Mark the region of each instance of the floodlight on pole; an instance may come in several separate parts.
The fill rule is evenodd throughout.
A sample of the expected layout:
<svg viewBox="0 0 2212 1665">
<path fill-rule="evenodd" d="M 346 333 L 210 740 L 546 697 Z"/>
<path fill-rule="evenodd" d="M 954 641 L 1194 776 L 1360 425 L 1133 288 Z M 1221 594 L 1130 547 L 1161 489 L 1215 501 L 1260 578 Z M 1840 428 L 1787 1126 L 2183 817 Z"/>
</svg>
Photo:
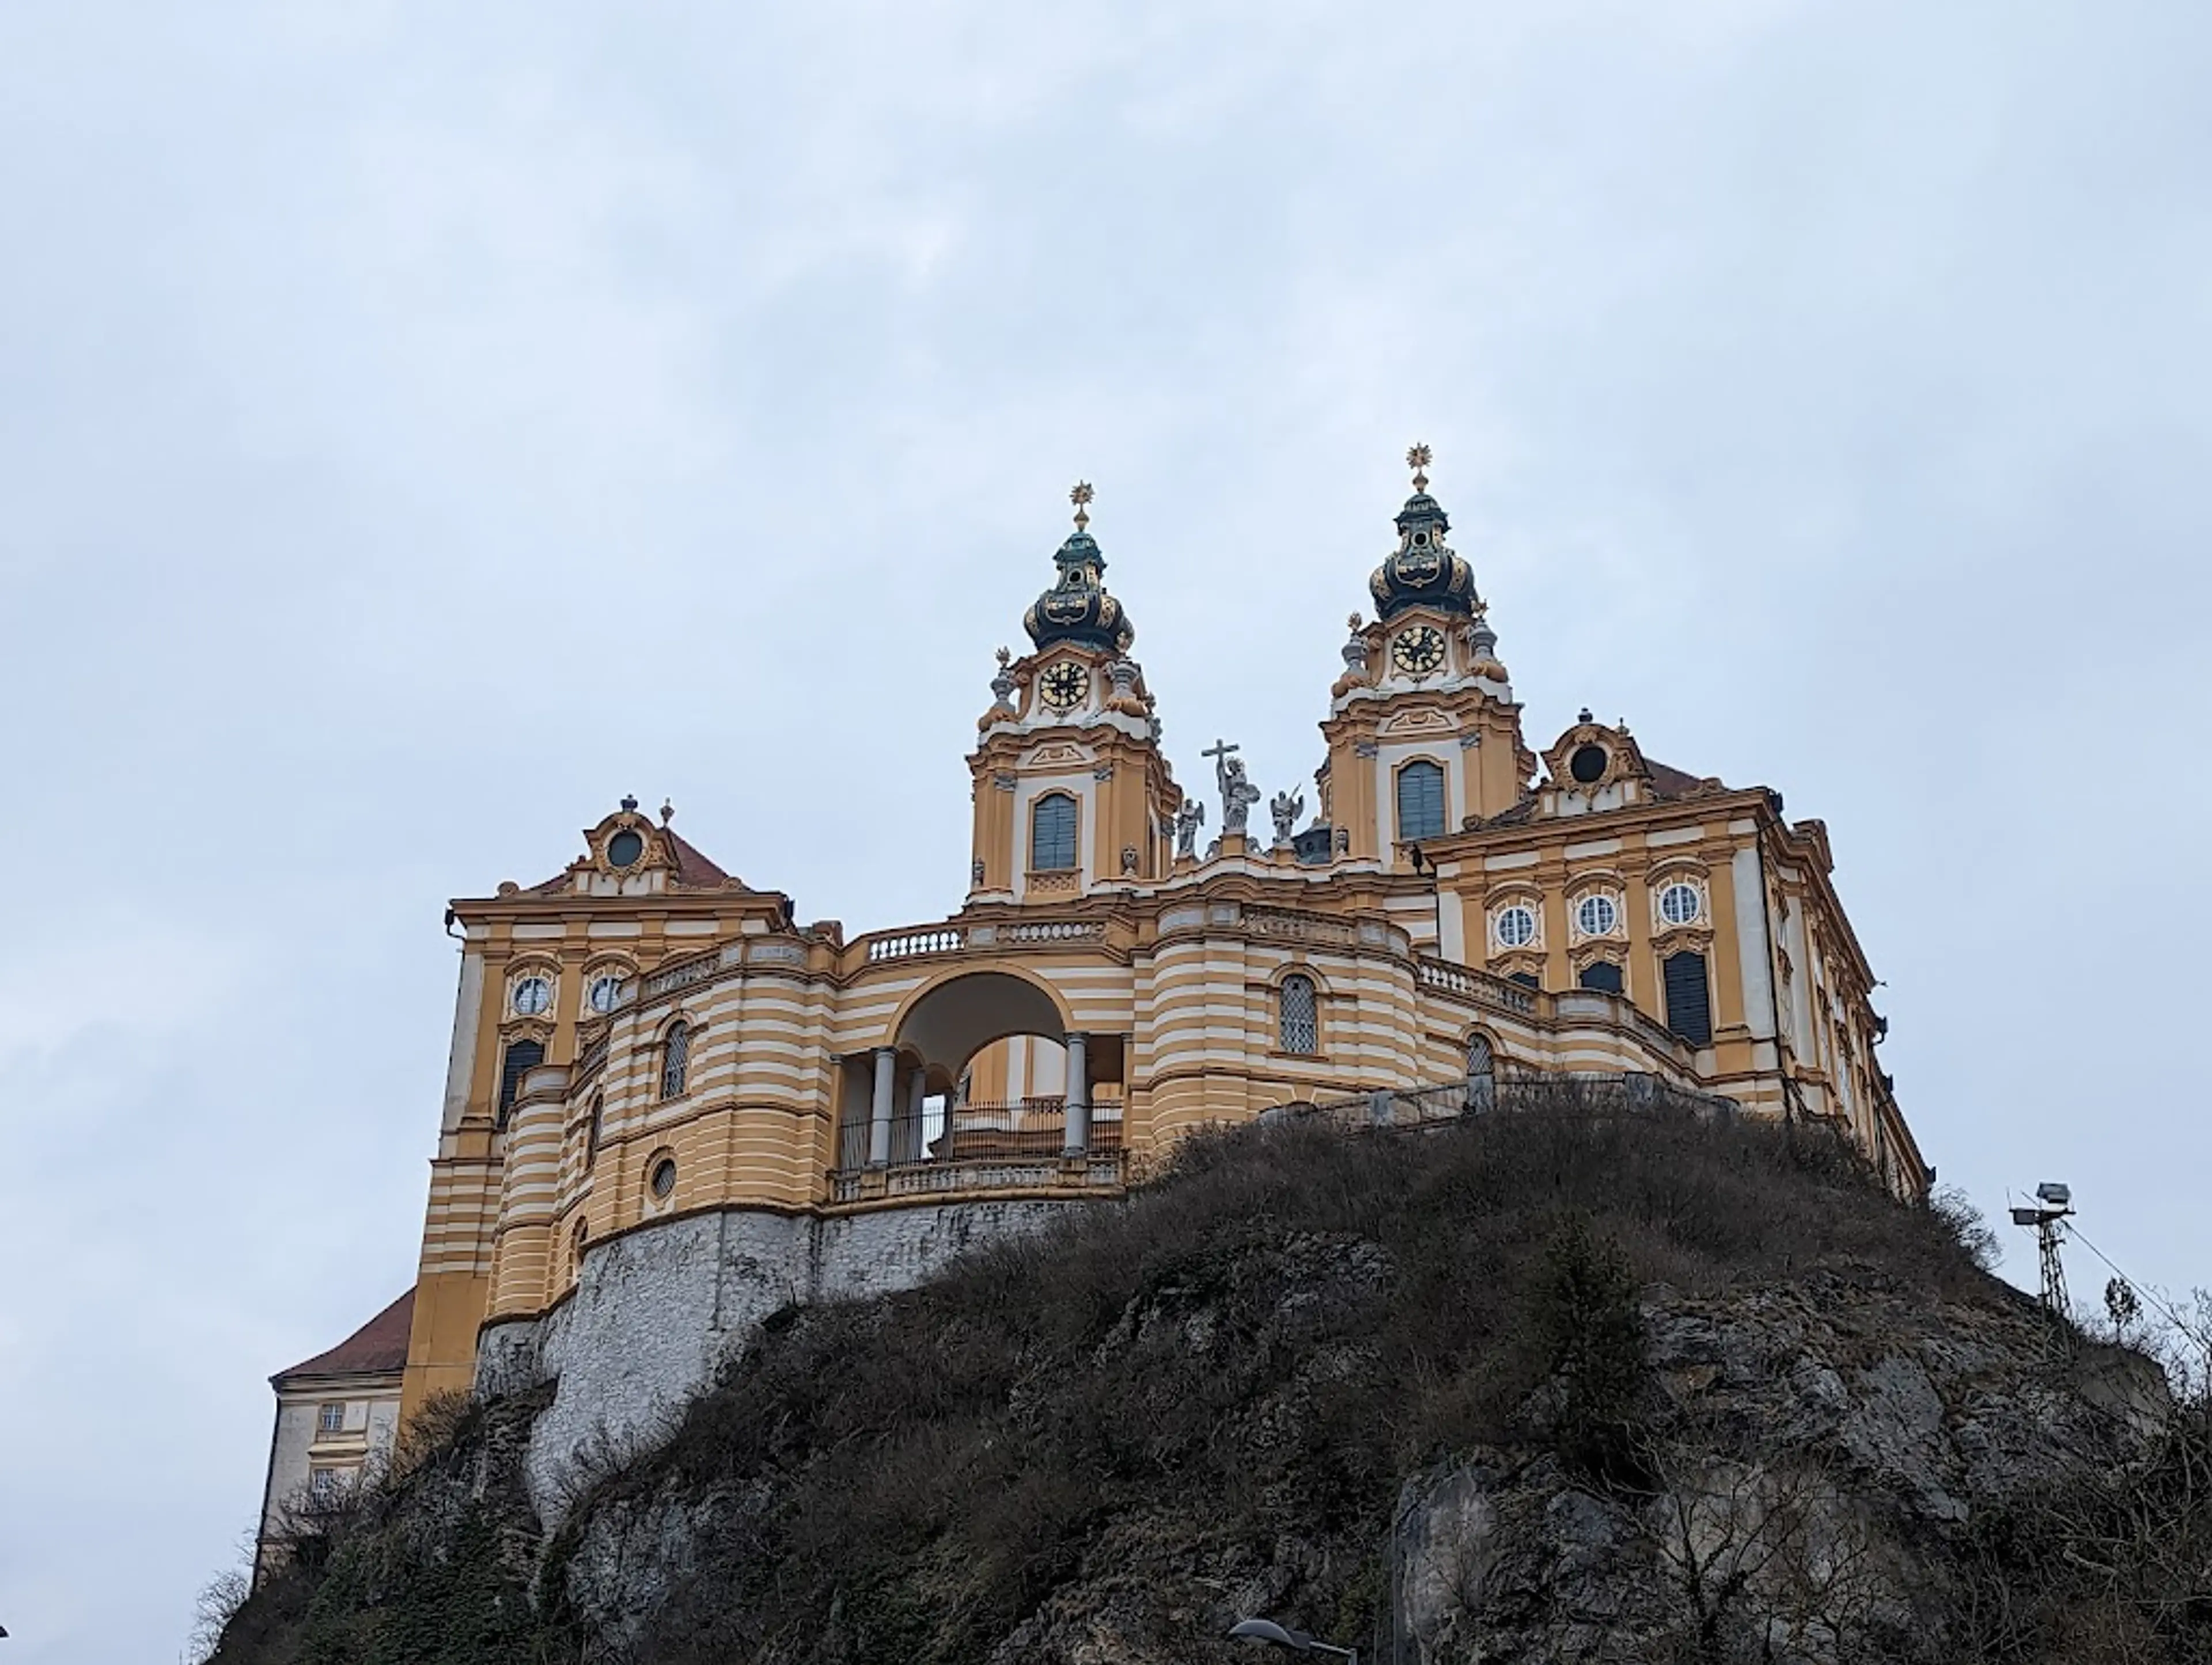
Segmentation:
<svg viewBox="0 0 2212 1665">
<path fill-rule="evenodd" d="M 2013 1207 L 2010 1212 L 2014 1224 L 2037 1231 L 2042 1303 L 2064 1346 L 2070 1341 L 2069 1302 L 2066 1288 L 2060 1247 L 2064 1233 L 2063 1221 L 2074 1214 L 2069 1185 L 2049 1181 L 2038 1185 L 2033 1206 Z"/>
<path fill-rule="evenodd" d="M 1263 1643 L 1293 1652 L 1318 1653 L 1338 1657 L 1357 1665 L 1358 1656 L 1356 1650 L 1324 1643 L 1313 1637 L 1266 1619 L 1255 1618 L 1241 1620 L 1228 1632 L 1230 1638 Z"/>
</svg>

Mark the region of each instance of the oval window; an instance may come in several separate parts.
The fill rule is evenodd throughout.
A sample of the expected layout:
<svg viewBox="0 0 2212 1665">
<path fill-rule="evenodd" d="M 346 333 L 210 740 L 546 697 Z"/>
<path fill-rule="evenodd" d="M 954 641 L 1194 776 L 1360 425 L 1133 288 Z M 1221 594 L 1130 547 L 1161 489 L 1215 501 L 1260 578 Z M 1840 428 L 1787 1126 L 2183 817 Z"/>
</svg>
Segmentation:
<svg viewBox="0 0 2212 1665">
<path fill-rule="evenodd" d="M 1601 778 L 1606 771 L 1608 761 L 1607 754 L 1603 748 L 1595 744 L 1583 744 L 1572 752 L 1570 761 L 1570 772 L 1576 781 L 1585 785 L 1594 783 Z"/>
<path fill-rule="evenodd" d="M 548 980 L 541 976 L 528 976 L 519 981 L 514 988 L 513 1006 L 517 1015 L 537 1016 L 546 1011 L 551 1003 L 551 987 Z"/>
<path fill-rule="evenodd" d="M 607 858 L 611 865 L 618 868 L 627 868 L 635 864 L 643 854 L 643 839 L 635 829 L 624 829 L 615 834 L 609 841 L 606 848 Z"/>
<path fill-rule="evenodd" d="M 615 1006 L 623 980 L 617 974 L 605 974 L 594 979 L 589 988 L 588 998 L 591 1009 L 595 1012 L 604 1014 L 611 1011 Z"/>
<path fill-rule="evenodd" d="M 1662 919 L 1669 925 L 1686 925 L 1695 921 L 1701 913 L 1701 900 L 1696 886 L 1677 881 L 1666 886 L 1660 894 L 1660 907 Z"/>
<path fill-rule="evenodd" d="M 1503 908 L 1497 916 L 1497 934 L 1501 944 L 1509 948 L 1522 948 L 1533 941 L 1537 928 L 1534 911 L 1526 906 L 1517 904 Z"/>
<path fill-rule="evenodd" d="M 672 1157 L 662 1157 L 653 1166 L 651 1171 L 649 1182 L 652 1193 L 656 1199 L 665 1200 L 673 1193 L 677 1178 L 677 1165 Z"/>
<path fill-rule="evenodd" d="M 1584 935 L 1601 936 L 1611 933 L 1617 921 L 1618 909 L 1611 897 L 1599 894 L 1583 897 L 1577 907 L 1577 922 Z"/>
</svg>

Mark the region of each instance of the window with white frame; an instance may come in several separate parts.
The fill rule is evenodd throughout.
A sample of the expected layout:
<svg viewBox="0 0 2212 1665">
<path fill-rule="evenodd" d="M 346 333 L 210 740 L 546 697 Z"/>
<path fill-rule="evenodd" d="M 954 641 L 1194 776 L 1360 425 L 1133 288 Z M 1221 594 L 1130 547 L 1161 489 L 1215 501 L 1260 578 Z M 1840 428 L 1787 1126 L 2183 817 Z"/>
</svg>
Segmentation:
<svg viewBox="0 0 2212 1665">
<path fill-rule="evenodd" d="M 1494 927 L 1498 941 L 1508 950 L 1526 947 L 1534 940 L 1538 927 L 1534 909 L 1523 903 L 1513 903 L 1500 908 L 1495 916 Z"/>
<path fill-rule="evenodd" d="M 1618 924 L 1619 908 L 1613 897 L 1605 893 L 1593 893 L 1582 897 L 1577 906 L 1577 924 L 1585 936 L 1600 937 L 1610 934 Z"/>
<path fill-rule="evenodd" d="M 319 1407 L 318 1428 L 320 1433 L 327 1435 L 343 1431 L 344 1426 L 345 1407 L 343 1402 L 326 1402 Z"/>
<path fill-rule="evenodd" d="M 1038 799 L 1032 807 L 1031 871 L 1063 871 L 1077 867 L 1077 799 L 1066 793 L 1050 793 Z"/>
<path fill-rule="evenodd" d="M 1398 836 L 1401 842 L 1440 837 L 1445 830 L 1445 785 L 1443 769 L 1432 761 L 1419 760 L 1406 764 L 1398 773 L 1396 783 Z"/>
<path fill-rule="evenodd" d="M 1681 926 L 1695 923 L 1702 911 L 1702 900 L 1698 888 L 1690 883 L 1678 880 L 1665 884 L 1659 895 L 1659 907 L 1662 918 L 1668 926 Z"/>
<path fill-rule="evenodd" d="M 666 1099 L 681 1097 L 686 1091 L 691 1036 L 690 1025 L 680 1018 L 668 1028 L 663 1042 L 660 1079 L 660 1098 Z"/>
<path fill-rule="evenodd" d="M 1279 988 L 1279 1041 L 1282 1052 L 1310 1055 L 1318 1053 L 1318 1018 L 1316 986 L 1310 977 L 1296 972 L 1284 978 Z"/>
</svg>

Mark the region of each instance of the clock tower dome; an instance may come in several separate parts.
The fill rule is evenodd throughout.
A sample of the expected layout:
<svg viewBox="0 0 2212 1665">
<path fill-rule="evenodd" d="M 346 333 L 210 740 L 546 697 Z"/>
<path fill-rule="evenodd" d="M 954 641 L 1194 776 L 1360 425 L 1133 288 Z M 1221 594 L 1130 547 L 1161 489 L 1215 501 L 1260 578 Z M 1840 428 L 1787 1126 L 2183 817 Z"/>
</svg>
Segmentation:
<svg viewBox="0 0 2212 1665">
<path fill-rule="evenodd" d="M 1125 610 L 1103 586 L 1104 556 L 1088 530 L 1092 487 L 1081 482 L 1070 493 L 1076 526 L 1054 555 L 1058 580 L 1029 608 L 1023 622 L 1033 650 L 1018 659 L 1001 647 L 992 706 L 979 720 L 980 744 L 971 757 L 975 826 L 969 902 L 1053 903 L 1103 890 L 1152 883 L 1166 876 L 1172 860 L 1173 820 L 1182 797 L 1159 750 L 1160 726 L 1141 668 L 1129 654 L 1135 632 Z"/>
<path fill-rule="evenodd" d="M 1336 827 L 1343 854 L 1408 869 L 1418 846 L 1513 810 L 1525 799 L 1537 762 L 1522 741 L 1519 711 L 1469 564 L 1446 544 L 1449 518 L 1428 489 L 1429 447 L 1418 444 L 1407 453 L 1414 490 L 1395 517 L 1398 544 L 1370 576 L 1369 587 L 1378 612 L 1371 624 L 1352 614 L 1343 653 L 1346 671 L 1333 686 L 1330 714 L 1322 726 L 1329 757 L 1316 775 L 1326 819 Z"/>
</svg>

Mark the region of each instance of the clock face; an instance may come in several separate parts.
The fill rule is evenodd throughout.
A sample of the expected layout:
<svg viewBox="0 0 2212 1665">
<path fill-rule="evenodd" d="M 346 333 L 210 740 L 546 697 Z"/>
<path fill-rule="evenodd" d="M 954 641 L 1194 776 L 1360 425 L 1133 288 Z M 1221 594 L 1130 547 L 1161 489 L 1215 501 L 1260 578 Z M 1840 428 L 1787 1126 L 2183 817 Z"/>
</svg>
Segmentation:
<svg viewBox="0 0 2212 1665">
<path fill-rule="evenodd" d="M 514 987 L 513 1002 L 514 1011 L 521 1016 L 536 1016 L 547 1010 L 551 1001 L 551 988 L 549 981 L 538 975 L 521 979 Z"/>
<path fill-rule="evenodd" d="M 614 975 L 605 975 L 594 979 L 588 990 L 588 999 L 591 1008 L 594 1012 L 604 1014 L 613 1009 L 621 984 L 621 977 Z"/>
<path fill-rule="evenodd" d="M 1044 702 L 1055 709 L 1066 710 L 1078 703 L 1087 690 L 1090 678 L 1082 667 L 1070 661 L 1062 661 L 1050 667 L 1042 678 L 1041 690 Z"/>
<path fill-rule="evenodd" d="M 1445 655 L 1445 641 L 1440 632 L 1427 625 L 1419 625 L 1404 632 L 1396 638 L 1392 649 L 1393 662 L 1399 669 L 1410 674 L 1419 675 L 1434 671 L 1443 665 Z"/>
</svg>

